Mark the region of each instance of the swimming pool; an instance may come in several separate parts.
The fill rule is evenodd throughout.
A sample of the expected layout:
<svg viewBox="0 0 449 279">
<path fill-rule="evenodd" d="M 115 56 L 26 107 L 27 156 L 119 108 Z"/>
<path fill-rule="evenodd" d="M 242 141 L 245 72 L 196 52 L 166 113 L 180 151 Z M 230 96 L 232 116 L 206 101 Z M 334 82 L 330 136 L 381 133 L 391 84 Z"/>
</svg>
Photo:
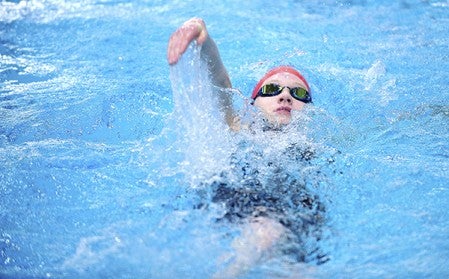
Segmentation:
<svg viewBox="0 0 449 279">
<path fill-rule="evenodd" d="M 323 154 L 339 150 L 332 169 L 324 168 L 328 180 L 316 191 L 327 199 L 328 236 L 320 243 L 331 259 L 323 265 L 287 265 L 276 258 L 255 267 L 244 278 L 295 278 L 303 276 L 314 278 L 445 278 L 449 276 L 449 218 L 446 213 L 449 202 L 449 28 L 449 2 L 441 0 L 415 1 L 325 1 L 305 3 L 291 0 L 279 3 L 228 1 L 82 1 L 66 3 L 58 1 L 9 1 L 0 3 L 0 81 L 0 182 L 0 278 L 209 278 L 219 266 L 215 260 L 229 250 L 230 236 L 237 234 L 237 229 L 210 226 L 215 214 L 192 210 L 197 198 L 188 190 L 217 169 L 226 141 L 217 141 L 209 136 L 223 133 L 208 123 L 209 137 L 198 131 L 184 132 L 190 115 L 176 107 L 172 97 L 184 97 L 172 90 L 165 54 L 168 37 L 182 22 L 195 15 L 204 18 L 219 47 L 234 86 L 248 96 L 256 80 L 271 66 L 287 63 L 297 66 L 311 82 L 315 105 L 303 127 L 309 140 L 321 148 Z M 176 81 L 193 76 L 182 72 L 171 77 Z"/>
</svg>

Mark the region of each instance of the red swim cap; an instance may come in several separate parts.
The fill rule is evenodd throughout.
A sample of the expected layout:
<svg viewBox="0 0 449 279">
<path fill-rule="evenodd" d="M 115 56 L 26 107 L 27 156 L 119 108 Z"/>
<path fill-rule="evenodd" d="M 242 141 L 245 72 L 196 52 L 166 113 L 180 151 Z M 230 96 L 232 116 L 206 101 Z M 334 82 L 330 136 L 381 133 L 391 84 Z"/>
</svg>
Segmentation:
<svg viewBox="0 0 449 279">
<path fill-rule="evenodd" d="M 284 72 L 289 73 L 296 76 L 297 77 L 302 81 L 303 81 L 306 86 L 307 91 L 311 92 L 310 91 L 309 85 L 305 79 L 297 70 L 290 66 L 279 66 L 272 69 L 265 74 L 256 85 L 253 90 L 251 98 L 255 99 L 259 90 L 262 86 L 266 79 L 276 74 Z"/>
</svg>

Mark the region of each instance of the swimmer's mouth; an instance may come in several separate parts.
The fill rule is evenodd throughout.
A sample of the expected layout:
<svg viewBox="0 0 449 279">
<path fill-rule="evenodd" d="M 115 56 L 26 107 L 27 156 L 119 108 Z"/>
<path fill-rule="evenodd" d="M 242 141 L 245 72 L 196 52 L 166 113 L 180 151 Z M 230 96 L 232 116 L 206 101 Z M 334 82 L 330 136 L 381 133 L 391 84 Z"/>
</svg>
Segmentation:
<svg viewBox="0 0 449 279">
<path fill-rule="evenodd" d="M 276 112 L 286 112 L 290 113 L 291 112 L 291 108 L 289 107 L 281 107 L 277 109 L 276 108 Z"/>
</svg>

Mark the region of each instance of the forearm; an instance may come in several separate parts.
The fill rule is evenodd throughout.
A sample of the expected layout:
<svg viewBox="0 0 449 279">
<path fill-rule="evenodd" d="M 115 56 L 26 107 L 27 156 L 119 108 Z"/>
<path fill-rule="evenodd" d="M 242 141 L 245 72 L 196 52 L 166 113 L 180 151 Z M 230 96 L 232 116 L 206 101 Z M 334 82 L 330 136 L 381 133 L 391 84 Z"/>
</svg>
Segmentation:
<svg viewBox="0 0 449 279">
<path fill-rule="evenodd" d="M 208 36 L 202 46 L 201 53 L 201 57 L 207 64 L 208 70 L 210 75 L 211 81 L 214 86 L 218 87 L 217 94 L 219 94 L 218 102 L 219 108 L 223 111 L 225 118 L 226 123 L 233 129 L 236 130 L 238 129 L 237 119 L 232 106 L 232 97 L 230 91 L 225 90 L 228 88 L 232 88 L 232 85 L 229 76 L 220 56 L 219 51 L 215 43 L 212 38 Z"/>
<path fill-rule="evenodd" d="M 201 57 L 207 64 L 211 79 L 213 85 L 223 88 L 232 88 L 232 85 L 229 76 L 220 56 L 219 51 L 215 43 L 212 38 L 208 36 L 205 42 L 203 43 L 201 51 Z"/>
</svg>

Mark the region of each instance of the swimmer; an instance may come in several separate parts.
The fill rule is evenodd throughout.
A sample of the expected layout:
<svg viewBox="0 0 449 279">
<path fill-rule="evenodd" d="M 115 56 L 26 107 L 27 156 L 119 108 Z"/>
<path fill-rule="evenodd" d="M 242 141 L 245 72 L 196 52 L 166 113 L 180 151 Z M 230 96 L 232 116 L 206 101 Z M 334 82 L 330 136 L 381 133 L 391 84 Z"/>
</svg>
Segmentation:
<svg viewBox="0 0 449 279">
<path fill-rule="evenodd" d="M 290 123 L 292 119 L 292 111 L 303 109 L 306 103 L 311 103 L 310 88 L 306 80 L 297 70 L 290 66 L 279 66 L 267 72 L 254 87 L 251 97 L 253 105 L 259 109 L 266 120 L 275 125 L 284 125 Z M 226 270 L 218 272 L 214 277 L 219 278 L 235 278 L 247 271 L 268 253 L 285 236 L 287 228 L 279 221 L 261 214 L 253 214 L 245 217 L 247 221 L 242 228 L 241 236 L 234 240 L 232 246 L 234 250 L 233 261 L 228 265 Z M 210 75 L 211 83 L 218 88 L 233 88 L 227 71 L 222 61 L 217 47 L 214 40 L 210 37 L 204 21 L 199 18 L 192 18 L 186 22 L 171 35 L 168 45 L 167 58 L 169 65 L 175 65 L 193 40 L 201 46 L 201 58 L 206 62 Z M 219 106 L 224 113 L 225 121 L 233 131 L 239 131 L 242 127 L 238 117 L 232 108 L 232 98 L 226 90 L 218 90 L 216 94 L 221 94 Z M 230 201 L 229 196 L 241 194 L 225 190 L 221 196 L 217 193 L 216 200 L 221 201 Z M 253 206 L 257 211 L 266 207 L 258 202 Z"/>
<path fill-rule="evenodd" d="M 282 66 L 272 69 L 266 73 L 255 86 L 251 96 L 253 105 L 259 108 L 269 122 L 276 125 L 281 125 L 290 123 L 292 116 L 291 112 L 294 110 L 301 110 L 305 104 L 311 102 L 310 88 L 306 80 L 297 70 L 290 66 Z M 213 40 L 209 35 L 204 21 L 199 18 L 192 18 L 186 22 L 171 35 L 168 45 L 167 60 L 170 65 L 176 64 L 191 42 L 195 40 L 197 44 L 201 45 L 201 57 L 207 64 L 211 79 L 213 85 L 220 88 L 233 88 L 227 71 L 221 59 L 217 46 Z M 232 109 L 232 100 L 228 93 L 223 91 L 219 91 L 220 97 L 220 106 L 225 116 L 226 123 L 234 130 L 239 130 L 241 127 L 238 116 Z"/>
</svg>

